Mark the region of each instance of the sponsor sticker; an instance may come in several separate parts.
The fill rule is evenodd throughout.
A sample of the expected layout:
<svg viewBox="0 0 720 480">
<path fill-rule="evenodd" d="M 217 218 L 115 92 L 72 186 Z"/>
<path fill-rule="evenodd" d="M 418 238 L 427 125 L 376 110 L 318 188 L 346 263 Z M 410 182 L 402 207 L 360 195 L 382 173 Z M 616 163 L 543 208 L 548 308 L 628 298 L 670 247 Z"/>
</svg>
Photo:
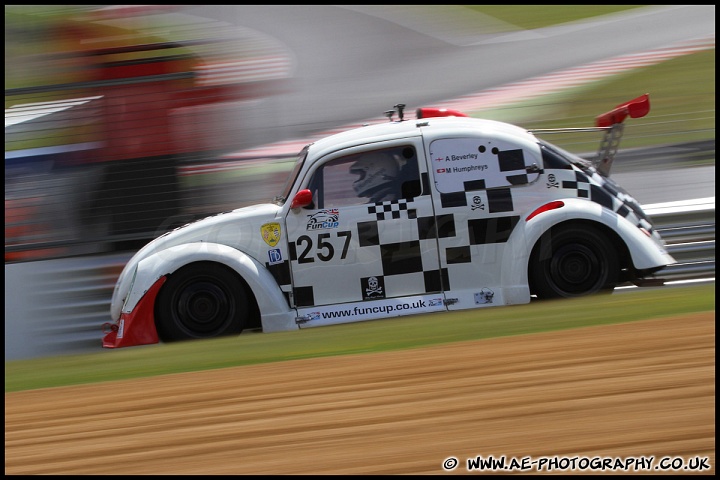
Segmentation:
<svg viewBox="0 0 720 480">
<path fill-rule="evenodd" d="M 484 287 L 481 291 L 474 294 L 475 303 L 479 305 L 482 304 L 489 304 L 493 303 L 494 293 L 491 289 Z"/>
<path fill-rule="evenodd" d="M 280 239 L 281 231 L 281 227 L 279 223 L 270 223 L 260 226 L 261 234 L 263 239 L 269 246 L 273 247 L 277 245 Z"/>
<path fill-rule="evenodd" d="M 441 296 L 435 295 L 422 295 L 388 299 L 379 299 L 369 302 L 368 301 L 348 303 L 340 305 L 314 306 L 307 309 L 298 308 L 298 316 L 307 316 L 308 322 L 301 324 L 301 328 L 361 321 L 420 313 L 429 312 L 445 311 L 445 306 Z"/>
<path fill-rule="evenodd" d="M 279 249 L 273 249 L 268 251 L 269 263 L 271 265 L 280 263 L 283 261 L 282 258 L 281 250 Z"/>
<path fill-rule="evenodd" d="M 312 215 L 308 215 L 308 221 L 306 227 L 307 230 L 329 229 L 338 228 L 339 224 L 339 209 L 324 209 L 326 210 L 321 210 Z"/>
</svg>

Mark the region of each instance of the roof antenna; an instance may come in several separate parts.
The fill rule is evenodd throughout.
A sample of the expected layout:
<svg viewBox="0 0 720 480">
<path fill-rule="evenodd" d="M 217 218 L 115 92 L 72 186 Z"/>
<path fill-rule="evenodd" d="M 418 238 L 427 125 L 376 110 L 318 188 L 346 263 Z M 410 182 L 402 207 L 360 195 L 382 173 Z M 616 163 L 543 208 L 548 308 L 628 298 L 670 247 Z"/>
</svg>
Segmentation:
<svg viewBox="0 0 720 480">
<path fill-rule="evenodd" d="M 393 107 L 397 110 L 400 122 L 401 121 L 403 121 L 404 115 L 404 108 L 407 106 L 404 104 L 397 104 Z"/>
</svg>

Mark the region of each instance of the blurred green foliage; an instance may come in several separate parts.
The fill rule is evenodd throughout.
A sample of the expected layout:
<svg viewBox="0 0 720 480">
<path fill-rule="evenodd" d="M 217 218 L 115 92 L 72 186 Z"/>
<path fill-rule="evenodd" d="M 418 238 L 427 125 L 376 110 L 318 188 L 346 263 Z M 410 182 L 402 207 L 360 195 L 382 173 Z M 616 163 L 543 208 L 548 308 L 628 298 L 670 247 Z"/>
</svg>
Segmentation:
<svg viewBox="0 0 720 480">
<path fill-rule="evenodd" d="M 675 58 L 655 65 L 635 69 L 552 94 L 540 96 L 500 108 L 472 112 L 472 116 L 498 120 L 516 124 L 529 129 L 579 127 L 592 127 L 596 116 L 645 93 L 650 95 L 650 112 L 643 118 L 627 119 L 621 148 L 629 148 L 715 139 L 715 50 L 711 49 Z M 597 150 L 600 133 L 553 134 L 548 140 L 571 151 L 578 153 Z"/>
<path fill-rule="evenodd" d="M 496 18 L 520 29 L 536 29 L 589 18 L 623 11 L 645 6 L 646 5 L 465 5 L 465 7 Z"/>
</svg>

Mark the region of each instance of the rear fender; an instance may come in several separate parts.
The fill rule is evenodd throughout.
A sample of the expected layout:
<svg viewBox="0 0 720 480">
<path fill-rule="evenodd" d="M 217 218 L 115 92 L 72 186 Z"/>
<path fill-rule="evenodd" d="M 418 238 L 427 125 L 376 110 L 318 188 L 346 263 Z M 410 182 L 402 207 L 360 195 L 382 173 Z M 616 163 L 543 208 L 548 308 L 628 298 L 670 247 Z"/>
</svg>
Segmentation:
<svg viewBox="0 0 720 480">
<path fill-rule="evenodd" d="M 527 284 L 527 266 L 532 249 L 543 233 L 555 226 L 564 222 L 581 221 L 589 221 L 602 225 L 615 232 L 628 249 L 633 266 L 639 270 L 654 268 L 676 263 L 663 246 L 643 233 L 640 229 L 622 216 L 596 203 L 585 200 L 572 198 L 560 200 L 564 203 L 562 207 L 545 211 L 527 220 L 529 212 L 520 219 L 508 240 L 508 245 L 503 258 L 503 272 L 509 274 L 502 284 Z"/>
</svg>

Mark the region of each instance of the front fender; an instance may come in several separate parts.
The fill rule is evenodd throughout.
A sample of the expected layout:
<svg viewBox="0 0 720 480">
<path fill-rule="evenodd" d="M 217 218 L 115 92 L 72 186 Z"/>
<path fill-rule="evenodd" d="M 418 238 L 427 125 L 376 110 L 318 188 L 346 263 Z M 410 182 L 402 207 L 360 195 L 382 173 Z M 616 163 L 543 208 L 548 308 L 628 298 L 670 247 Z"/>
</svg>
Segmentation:
<svg viewBox="0 0 720 480">
<path fill-rule="evenodd" d="M 104 348 L 118 348 L 128 346 L 152 344 L 158 343 L 159 339 L 156 327 L 154 321 L 154 306 L 155 300 L 159 292 L 167 277 L 161 277 L 146 293 L 132 312 L 121 314 L 116 324 L 107 324 L 103 327 L 109 327 L 110 331 L 106 332 L 102 344 Z"/>
<path fill-rule="evenodd" d="M 532 249 L 543 233 L 562 222 L 583 220 L 590 221 L 603 225 L 616 233 L 628 248 L 633 266 L 639 270 L 649 269 L 668 265 L 676 262 L 663 246 L 643 233 L 640 229 L 625 218 L 599 204 L 584 199 L 562 199 L 563 207 L 545 211 L 527 220 L 530 211 L 520 219 L 508 240 L 508 245 L 503 258 L 503 285 L 514 285 L 527 284 L 527 265 Z"/>
<path fill-rule="evenodd" d="M 190 263 L 201 261 L 211 261 L 220 263 L 233 269 L 242 277 L 251 289 L 259 308 L 264 331 L 295 330 L 299 328 L 295 322 L 296 312 L 288 306 L 288 302 L 274 278 L 264 266 L 247 254 L 226 245 L 204 242 L 195 242 L 172 247 L 149 256 L 138 263 L 134 281 L 121 312 L 130 313 L 137 306 L 141 299 L 157 280 Z"/>
</svg>

